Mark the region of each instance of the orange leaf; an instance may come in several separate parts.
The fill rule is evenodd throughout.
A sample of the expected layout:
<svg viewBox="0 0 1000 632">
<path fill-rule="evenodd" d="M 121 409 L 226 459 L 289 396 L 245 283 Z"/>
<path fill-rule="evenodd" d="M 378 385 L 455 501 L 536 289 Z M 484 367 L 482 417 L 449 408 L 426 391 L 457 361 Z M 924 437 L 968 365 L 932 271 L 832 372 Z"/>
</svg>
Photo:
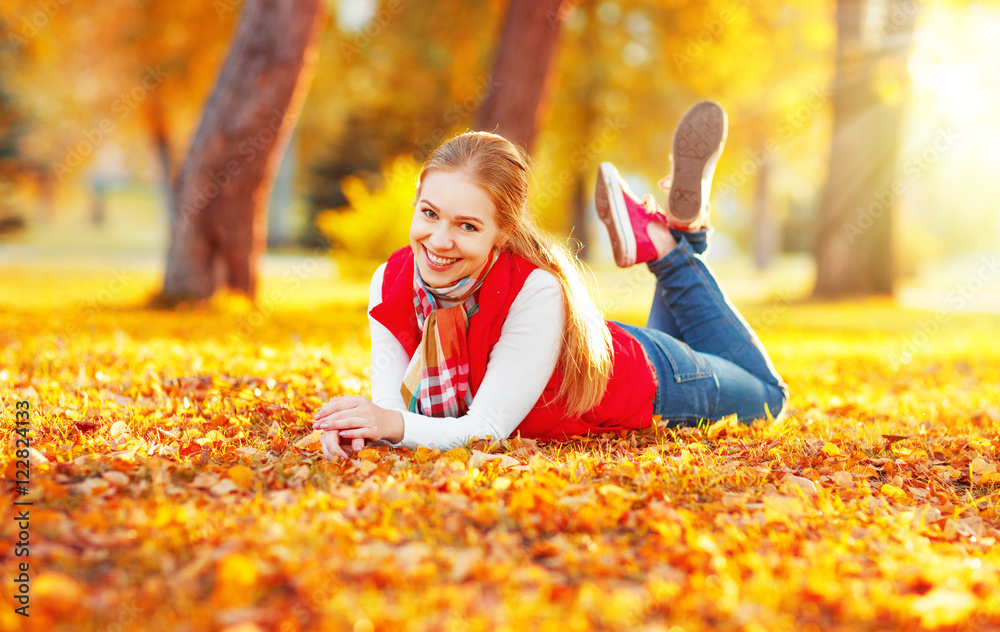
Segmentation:
<svg viewBox="0 0 1000 632">
<path fill-rule="evenodd" d="M 227 469 L 226 476 L 234 482 L 240 489 L 248 489 L 253 485 L 254 477 L 253 471 L 249 468 L 243 465 L 235 465 Z"/>
<path fill-rule="evenodd" d="M 378 463 L 381 459 L 381 455 L 378 450 L 370 448 L 366 448 L 359 451 L 356 457 L 364 461 L 368 461 L 374 463 Z"/>
<path fill-rule="evenodd" d="M 413 456 L 414 462 L 423 463 L 436 458 L 442 454 L 440 450 L 436 448 L 432 449 L 429 449 L 423 446 L 419 446 Z"/>
</svg>

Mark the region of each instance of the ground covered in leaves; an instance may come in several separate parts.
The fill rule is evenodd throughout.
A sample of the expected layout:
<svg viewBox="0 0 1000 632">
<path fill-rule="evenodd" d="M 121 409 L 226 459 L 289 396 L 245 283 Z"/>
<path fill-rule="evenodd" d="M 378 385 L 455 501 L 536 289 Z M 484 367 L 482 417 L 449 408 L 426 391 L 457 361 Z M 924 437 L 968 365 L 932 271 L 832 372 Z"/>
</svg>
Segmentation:
<svg viewBox="0 0 1000 632">
<path fill-rule="evenodd" d="M 745 427 L 728 420 L 707 428 L 674 430 L 652 424 L 647 432 L 550 444 L 484 438 L 448 452 L 368 447 L 349 462 L 325 462 L 310 426 L 313 410 L 332 396 L 367 393 L 368 353 L 363 284 L 312 302 L 297 289 L 278 297 L 273 285 L 257 310 L 226 301 L 207 311 L 157 312 L 137 308 L 142 283 L 114 293 L 108 276 L 63 280 L 25 273 L 0 279 L 0 423 L 4 432 L 0 628 L 52 630 L 448 630 L 772 630 L 1000 629 L 1000 473 L 1000 347 L 997 317 L 947 315 L 899 310 L 888 304 L 795 305 L 783 298 L 745 310 L 792 390 L 791 411 L 780 421 Z M 18 480 L 15 410 L 21 399 L 30 403 L 30 479 Z M 30 620 L 16 614 L 20 562 L 30 563 Z M 642 323 L 642 315 L 615 304 L 613 317 Z M 14 555 L 26 530 L 30 555 Z M 25 530 L 14 518 L 26 508 L 31 518 Z"/>
</svg>

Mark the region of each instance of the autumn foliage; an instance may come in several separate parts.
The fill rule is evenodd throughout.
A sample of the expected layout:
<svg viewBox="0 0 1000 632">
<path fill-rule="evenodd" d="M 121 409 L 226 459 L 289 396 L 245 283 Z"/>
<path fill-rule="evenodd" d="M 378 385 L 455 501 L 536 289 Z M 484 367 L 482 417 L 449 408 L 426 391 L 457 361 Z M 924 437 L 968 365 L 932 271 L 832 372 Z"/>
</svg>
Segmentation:
<svg viewBox="0 0 1000 632">
<path fill-rule="evenodd" d="M 369 392 L 363 291 L 324 303 L 285 301 L 255 311 L 224 303 L 206 311 L 156 312 L 130 307 L 123 298 L 89 311 L 74 301 L 12 300 L 19 288 L 5 278 L 0 306 L 0 392 L 4 433 L 2 539 L 16 538 L 10 501 L 31 499 L 31 618 L 13 615 L 11 546 L 4 544 L 0 628 L 50 630 L 667 630 L 770 630 L 997 629 L 1000 625 L 999 573 L 1000 346 L 991 338 L 996 319 L 954 316 L 903 365 L 890 361 L 929 316 L 879 303 L 826 306 L 764 305 L 746 310 L 792 390 L 791 411 L 785 419 L 746 427 L 729 419 L 704 428 L 669 429 L 653 420 L 648 431 L 546 444 L 514 437 L 500 442 L 485 438 L 448 451 L 370 446 L 348 461 L 327 463 L 310 428 L 312 411 L 332 396 Z M 32 403 L 30 493 L 14 495 L 13 410 L 19 398 Z"/>
</svg>

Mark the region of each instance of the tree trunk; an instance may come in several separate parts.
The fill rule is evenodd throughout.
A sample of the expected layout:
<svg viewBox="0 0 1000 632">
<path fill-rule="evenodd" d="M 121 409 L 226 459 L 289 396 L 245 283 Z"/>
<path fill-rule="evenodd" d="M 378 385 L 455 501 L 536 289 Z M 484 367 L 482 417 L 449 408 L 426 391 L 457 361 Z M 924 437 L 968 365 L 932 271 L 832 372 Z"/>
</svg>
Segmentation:
<svg viewBox="0 0 1000 632">
<path fill-rule="evenodd" d="M 591 242 L 588 228 L 587 213 L 587 203 L 589 199 L 585 186 L 586 182 L 585 175 L 578 172 L 574 177 L 572 203 L 572 230 L 571 237 L 579 243 L 579 249 L 576 256 L 582 261 L 590 261 L 590 247 Z"/>
<path fill-rule="evenodd" d="M 170 227 L 174 225 L 174 214 L 176 210 L 175 197 L 176 192 L 173 180 L 173 165 L 170 153 L 170 142 L 165 118 L 162 103 L 156 91 L 151 91 L 148 98 L 146 110 L 146 120 L 151 139 L 160 168 L 163 180 L 163 186 Z"/>
<path fill-rule="evenodd" d="M 254 298 L 257 286 L 257 265 L 265 247 L 267 203 L 277 164 L 302 105 L 313 74 L 321 25 L 319 0 L 245 0 L 233 43 L 207 105 L 176 185 L 174 220 L 163 288 L 159 302 L 169 305 L 180 301 L 208 299 L 221 284 Z"/>
<path fill-rule="evenodd" d="M 901 182 L 895 178 L 902 112 L 906 100 L 904 95 L 895 102 L 887 102 L 878 85 L 895 81 L 900 88 L 898 94 L 907 95 L 905 73 L 916 16 L 917 4 L 903 0 L 890 0 L 879 47 L 866 44 L 864 0 L 838 0 L 837 10 L 838 22 L 837 67 L 833 98 L 834 126 L 828 177 L 821 204 L 820 225 L 816 246 L 817 275 L 814 296 L 827 298 L 861 295 L 892 294 L 895 277 L 892 244 L 892 212 Z"/>
<path fill-rule="evenodd" d="M 537 131 L 546 111 L 551 87 L 551 77 L 565 13 L 562 9 L 563 0 L 510 0 L 492 73 L 492 90 L 478 112 L 477 129 L 497 133 L 531 152 Z"/>
<path fill-rule="evenodd" d="M 770 158 L 766 155 L 761 162 L 757 176 L 757 185 L 753 204 L 752 245 L 753 257 L 756 269 L 760 271 L 766 271 L 771 265 L 779 252 L 779 230 L 772 206 L 772 198 L 769 191 L 770 165 Z"/>
</svg>

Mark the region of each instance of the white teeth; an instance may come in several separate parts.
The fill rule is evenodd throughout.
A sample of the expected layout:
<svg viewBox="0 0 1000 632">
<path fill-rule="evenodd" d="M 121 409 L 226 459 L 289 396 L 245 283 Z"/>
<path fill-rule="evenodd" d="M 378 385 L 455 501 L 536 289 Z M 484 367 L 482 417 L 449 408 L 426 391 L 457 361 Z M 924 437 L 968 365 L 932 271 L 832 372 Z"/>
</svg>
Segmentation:
<svg viewBox="0 0 1000 632">
<path fill-rule="evenodd" d="M 438 265 L 448 265 L 458 260 L 456 259 L 446 259 L 438 257 L 434 255 L 429 251 L 425 250 L 429 260 L 434 263 Z"/>
</svg>

